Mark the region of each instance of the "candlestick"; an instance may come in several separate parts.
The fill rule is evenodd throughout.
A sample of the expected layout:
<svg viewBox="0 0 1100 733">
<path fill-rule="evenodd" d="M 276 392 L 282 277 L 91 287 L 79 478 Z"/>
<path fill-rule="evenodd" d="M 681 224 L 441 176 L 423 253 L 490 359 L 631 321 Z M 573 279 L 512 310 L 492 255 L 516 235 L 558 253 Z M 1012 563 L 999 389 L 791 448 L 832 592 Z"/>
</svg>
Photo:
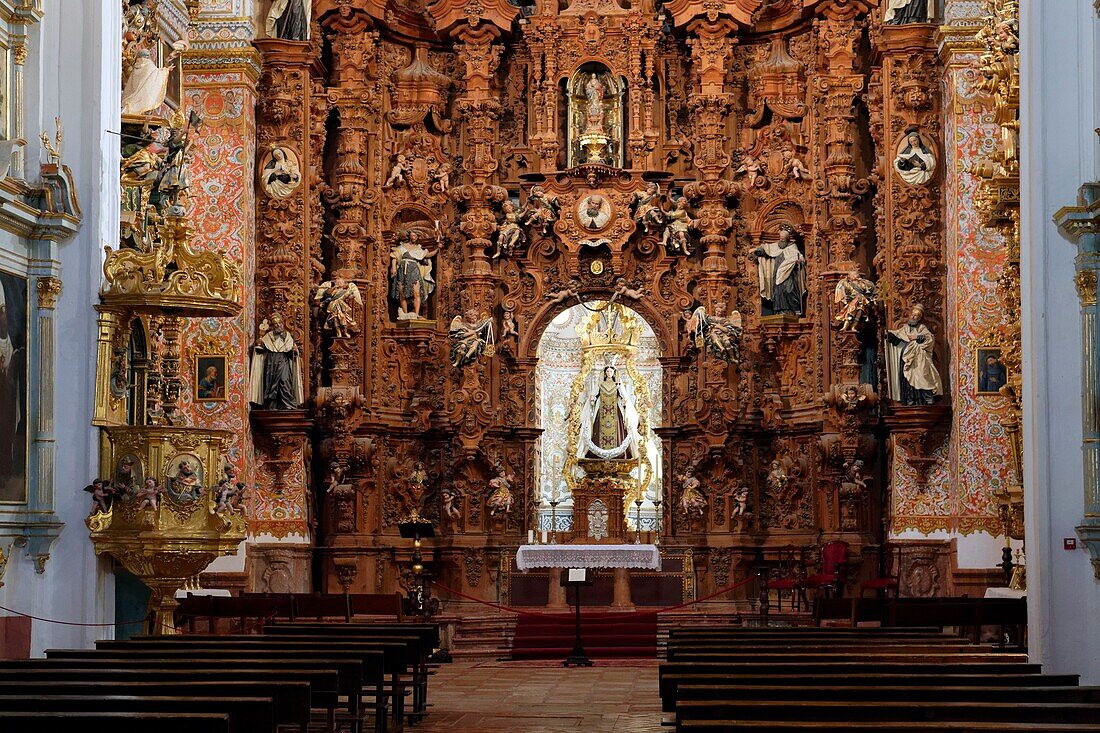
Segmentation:
<svg viewBox="0 0 1100 733">
<path fill-rule="evenodd" d="M 640 544 L 640 534 L 641 530 L 640 521 L 640 510 L 643 502 L 641 498 L 635 500 L 636 510 L 636 533 L 635 544 Z"/>
<path fill-rule="evenodd" d="M 528 532 L 528 544 L 534 544 L 535 533 L 533 529 L 529 529 Z"/>
</svg>

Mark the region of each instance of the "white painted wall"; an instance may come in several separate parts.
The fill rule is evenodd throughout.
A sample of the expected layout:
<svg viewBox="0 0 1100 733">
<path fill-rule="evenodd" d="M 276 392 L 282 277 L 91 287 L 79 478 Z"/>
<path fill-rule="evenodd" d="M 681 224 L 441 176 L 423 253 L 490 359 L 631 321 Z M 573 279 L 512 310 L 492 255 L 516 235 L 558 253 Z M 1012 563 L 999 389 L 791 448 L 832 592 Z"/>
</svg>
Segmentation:
<svg viewBox="0 0 1100 733">
<path fill-rule="evenodd" d="M 1036 0 L 1021 4 L 1022 62 L 1022 275 L 1024 374 L 1025 523 L 1028 546 L 1028 591 L 1030 655 L 1049 672 L 1082 673 L 1084 683 L 1100 684 L 1100 581 L 1095 579 L 1085 550 L 1063 551 L 1062 539 L 1076 537 L 1074 527 L 1083 517 L 1083 472 L 1081 450 L 1081 336 L 1078 298 L 1073 284 L 1075 248 L 1058 234 L 1051 215 L 1063 205 L 1074 204 L 1079 184 L 1100 177 L 1097 136 L 1092 130 L 1100 124 L 1096 95 L 1098 22 L 1092 3 L 1081 0 Z"/>
<path fill-rule="evenodd" d="M 121 4 L 102 0 L 44 0 L 45 18 L 32 28 L 26 78 L 27 175 L 30 180 L 37 178 L 40 131 L 54 131 L 54 115 L 61 115 L 65 132 L 63 161 L 73 169 L 84 217 L 80 234 L 60 248 L 64 289 L 56 311 L 57 361 L 55 399 L 56 439 L 56 511 L 66 526 L 53 548 L 44 574 L 36 574 L 31 561 L 16 547 L 0 590 L 0 604 L 37 616 L 84 623 L 114 623 L 114 590 L 109 561 L 96 559 L 84 522 L 89 506 L 88 495 L 81 491 L 98 470 L 98 437 L 90 423 L 94 397 L 96 338 L 94 303 L 98 302 L 103 244 L 116 242 L 119 229 L 119 138 L 120 96 Z M 89 646 L 95 639 L 112 635 L 114 630 L 32 622 L 32 655 L 52 647 Z"/>
</svg>

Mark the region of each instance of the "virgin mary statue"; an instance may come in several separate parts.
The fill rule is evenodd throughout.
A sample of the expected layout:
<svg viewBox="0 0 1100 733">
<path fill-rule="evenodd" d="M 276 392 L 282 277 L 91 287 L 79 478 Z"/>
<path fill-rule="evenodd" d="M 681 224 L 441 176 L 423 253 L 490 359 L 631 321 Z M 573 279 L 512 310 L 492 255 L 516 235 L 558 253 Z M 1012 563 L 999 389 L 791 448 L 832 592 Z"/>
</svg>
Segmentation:
<svg viewBox="0 0 1100 733">
<path fill-rule="evenodd" d="M 617 369 L 613 366 L 607 365 L 597 379 L 592 379 L 587 386 L 581 416 L 581 439 L 578 445 L 578 457 L 582 458 L 606 460 L 630 460 L 638 457 L 638 430 L 639 418 L 632 390 L 617 379 Z"/>
</svg>

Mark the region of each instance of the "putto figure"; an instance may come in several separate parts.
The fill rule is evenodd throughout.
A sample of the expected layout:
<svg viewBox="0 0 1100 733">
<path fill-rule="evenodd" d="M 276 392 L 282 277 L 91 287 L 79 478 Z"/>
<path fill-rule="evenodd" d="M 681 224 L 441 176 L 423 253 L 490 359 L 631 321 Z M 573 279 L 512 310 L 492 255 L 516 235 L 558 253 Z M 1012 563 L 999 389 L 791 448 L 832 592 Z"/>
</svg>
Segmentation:
<svg viewBox="0 0 1100 733">
<path fill-rule="evenodd" d="M 671 210 L 665 213 L 665 226 L 662 236 L 661 243 L 669 254 L 680 254 L 689 255 L 693 253 L 689 234 L 689 230 L 695 226 L 695 221 L 690 216 L 687 210 L 687 201 L 685 197 L 680 197 Z"/>
<path fill-rule="evenodd" d="M 236 481 L 237 473 L 233 466 L 226 464 L 223 469 L 223 475 L 215 489 L 215 512 L 219 514 L 237 514 L 241 512 L 240 502 L 243 497 L 245 485 L 240 482 Z"/>
<path fill-rule="evenodd" d="M 319 287 L 314 300 L 320 304 L 324 317 L 324 327 L 336 338 L 350 338 L 352 331 L 358 328 L 353 316 L 351 303 L 356 303 L 362 306 L 363 301 L 357 285 L 342 278 L 338 277 L 333 280 L 324 283 Z"/>
<path fill-rule="evenodd" d="M 105 513 L 110 511 L 116 493 L 110 480 L 101 479 L 97 478 L 89 485 L 84 488 L 84 491 L 92 495 L 92 513 L 100 512 Z"/>
<path fill-rule="evenodd" d="M 740 358 L 740 341 L 743 331 L 741 314 L 735 310 L 729 317 L 725 316 L 725 303 L 720 303 L 716 306 L 717 314 L 713 316 L 708 315 L 704 306 L 700 305 L 691 313 L 685 312 L 686 328 L 695 348 L 702 349 L 725 362 L 738 362 Z"/>
<path fill-rule="evenodd" d="M 837 283 L 834 294 L 834 303 L 839 306 L 833 321 L 840 323 L 840 330 L 844 332 L 855 332 L 861 324 L 869 321 L 869 314 L 878 300 L 877 286 L 874 282 L 861 276 L 858 268 L 853 268 L 846 277 Z"/>
<path fill-rule="evenodd" d="M 923 322 L 924 310 L 922 305 L 917 304 L 911 308 L 907 321 L 896 328 L 887 332 L 887 366 L 890 395 L 892 399 L 905 405 L 931 405 L 943 392 L 941 377 L 935 365 L 933 334 Z"/>
<path fill-rule="evenodd" d="M 762 315 L 782 314 L 802 316 L 803 300 L 806 293 L 806 259 L 797 246 L 797 236 L 793 226 L 785 223 L 779 226 L 779 241 L 762 245 L 753 250 L 751 255 L 757 262 L 760 298 L 764 301 Z"/>
<path fill-rule="evenodd" d="M 525 244 L 526 236 L 520 225 L 521 221 L 521 216 L 511 201 L 505 201 L 502 207 L 503 218 L 499 225 L 495 249 L 492 255 L 493 260 L 502 257 L 510 257 Z"/>
<path fill-rule="evenodd" d="M 140 510 L 147 509 L 158 510 L 160 499 L 163 489 L 154 478 L 147 478 L 142 487 L 136 492 L 137 508 Z"/>
<path fill-rule="evenodd" d="M 667 218 L 665 213 L 660 207 L 660 188 L 657 183 L 652 182 L 647 185 L 643 191 L 637 192 L 632 196 L 631 203 L 634 213 L 634 219 L 638 227 L 647 234 L 659 229 L 665 225 Z"/>
<path fill-rule="evenodd" d="M 514 505 L 514 496 L 511 489 L 515 477 L 499 462 L 495 467 L 496 476 L 489 481 L 489 495 L 485 502 L 491 517 L 505 517 L 510 513 Z"/>
<path fill-rule="evenodd" d="M 436 284 L 432 272 L 432 258 L 438 250 L 438 246 L 428 248 L 422 244 L 422 236 L 415 230 L 410 230 L 398 239 L 398 244 L 390 252 L 390 298 L 398 304 L 397 321 L 422 319 L 425 304 L 435 289 Z"/>
<path fill-rule="evenodd" d="M 560 213 L 560 207 L 557 197 L 549 194 L 540 186 L 533 186 L 526 205 L 523 211 L 522 220 L 523 224 L 539 229 L 544 236 L 548 234 L 553 224 L 558 220 Z"/>
<path fill-rule="evenodd" d="M 678 477 L 681 482 L 681 492 L 679 504 L 681 513 L 687 517 L 704 517 L 707 505 L 707 501 L 701 490 L 701 482 L 694 474 L 694 466 L 688 466 L 682 474 Z"/>
</svg>

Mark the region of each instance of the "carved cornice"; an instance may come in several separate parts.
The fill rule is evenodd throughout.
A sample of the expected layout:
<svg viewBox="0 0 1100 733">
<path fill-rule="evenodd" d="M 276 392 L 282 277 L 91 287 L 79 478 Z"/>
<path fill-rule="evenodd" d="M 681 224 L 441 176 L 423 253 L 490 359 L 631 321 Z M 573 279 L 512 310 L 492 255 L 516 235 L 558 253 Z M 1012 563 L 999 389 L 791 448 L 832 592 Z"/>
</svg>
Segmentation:
<svg viewBox="0 0 1100 733">
<path fill-rule="evenodd" d="M 724 18 L 728 18 L 741 27 L 747 27 L 752 25 L 754 15 L 764 3 L 763 0 L 672 0 L 664 3 L 664 9 L 670 14 L 674 27 L 683 27 L 694 22 L 704 22 L 715 23 Z"/>
<path fill-rule="evenodd" d="M 182 63 L 185 73 L 210 73 L 239 72 L 244 74 L 253 84 L 260 79 L 262 60 L 260 53 L 251 46 L 237 46 L 229 49 L 207 50 L 192 50 L 183 54 Z"/>
<path fill-rule="evenodd" d="M 428 7 L 428 12 L 434 20 L 438 32 L 452 32 L 456 28 L 464 24 L 473 29 L 486 26 L 492 26 L 502 31 L 509 31 L 519 12 L 518 7 L 504 0 L 439 0 Z"/>
</svg>

